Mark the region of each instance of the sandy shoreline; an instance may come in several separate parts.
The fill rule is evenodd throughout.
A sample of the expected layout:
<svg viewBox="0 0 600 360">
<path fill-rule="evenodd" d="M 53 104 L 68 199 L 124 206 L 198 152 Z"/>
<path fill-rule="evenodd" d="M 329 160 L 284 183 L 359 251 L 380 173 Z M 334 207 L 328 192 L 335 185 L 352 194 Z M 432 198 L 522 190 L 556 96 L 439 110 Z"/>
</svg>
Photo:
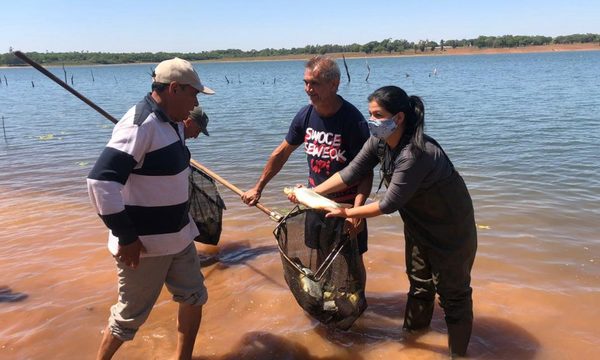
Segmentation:
<svg viewBox="0 0 600 360">
<path fill-rule="evenodd" d="M 400 53 L 382 54 L 367 54 L 363 52 L 349 53 L 328 53 L 327 55 L 337 58 L 342 58 L 342 55 L 348 58 L 363 58 L 367 59 L 372 58 L 405 57 L 430 56 L 476 55 L 489 54 L 513 54 L 532 53 L 555 52 L 580 51 L 600 51 L 600 44 L 592 43 L 579 43 L 577 44 L 558 44 L 509 48 L 487 48 L 467 47 L 453 48 L 449 47 L 445 48 L 443 52 L 438 49 L 433 51 L 427 50 L 424 52 L 409 50 Z M 257 61 L 264 61 L 305 60 L 315 55 L 307 54 L 301 55 L 285 55 L 279 56 L 257 57 L 229 58 L 214 60 L 205 60 L 196 62 L 234 62 Z"/>
<path fill-rule="evenodd" d="M 373 58 L 404 57 L 431 56 L 453 56 L 503 54 L 514 54 L 533 53 L 556 52 L 585 51 L 600 51 L 600 44 L 594 43 L 579 43 L 575 44 L 557 44 L 508 48 L 491 48 L 463 47 L 457 48 L 445 47 L 443 52 L 438 49 L 433 51 L 427 50 L 423 52 L 415 51 L 411 49 L 400 53 L 380 54 L 367 54 L 363 52 L 345 53 L 328 53 L 327 55 L 337 58 L 362 58 L 366 59 Z M 191 61 L 197 63 L 226 62 L 279 61 L 288 61 L 307 60 L 315 54 L 295 54 L 293 55 L 287 55 L 256 57 L 250 57 L 230 58 L 203 60 Z M 110 66 L 155 64 L 154 62 L 150 63 L 138 62 L 140 63 L 106 64 L 77 64 L 73 65 L 65 64 L 71 66 Z M 0 66 L 0 69 L 21 68 L 21 66 Z M 62 66 L 64 63 L 50 63 L 43 66 Z"/>
</svg>

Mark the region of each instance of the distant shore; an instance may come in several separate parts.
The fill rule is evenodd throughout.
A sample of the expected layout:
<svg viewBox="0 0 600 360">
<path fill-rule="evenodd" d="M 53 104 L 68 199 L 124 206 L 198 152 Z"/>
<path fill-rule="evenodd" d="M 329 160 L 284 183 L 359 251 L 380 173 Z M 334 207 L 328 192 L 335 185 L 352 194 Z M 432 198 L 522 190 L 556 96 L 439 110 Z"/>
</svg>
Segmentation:
<svg viewBox="0 0 600 360">
<path fill-rule="evenodd" d="M 554 52 L 581 51 L 600 51 L 600 44 L 596 43 L 579 43 L 575 44 L 559 44 L 532 46 L 505 48 L 494 48 L 460 47 L 454 48 L 448 47 L 444 47 L 444 52 L 440 49 L 421 51 L 416 52 L 412 49 L 388 54 L 383 53 L 371 54 L 367 54 L 363 52 L 341 53 L 333 53 L 325 54 L 337 58 L 342 58 L 342 56 L 349 58 L 363 58 L 367 59 L 371 58 L 394 57 L 431 56 L 470 55 L 493 54 L 510 54 L 531 53 Z M 285 55 L 258 57 L 251 57 L 229 58 L 194 61 L 195 62 L 233 62 L 256 61 L 298 60 L 305 60 L 311 58 L 315 54 L 298 54 L 296 55 Z"/>
<path fill-rule="evenodd" d="M 325 54 L 337 58 L 362 58 L 366 59 L 373 58 L 398 57 L 437 56 L 456 56 L 495 54 L 511 54 L 532 53 L 555 52 L 584 51 L 600 51 L 600 44 L 596 43 L 576 43 L 572 44 L 558 44 L 516 47 L 496 48 L 460 47 L 454 48 L 445 46 L 443 52 L 439 46 L 436 50 L 427 49 L 422 52 L 411 49 L 400 52 L 367 54 L 363 52 L 329 53 Z M 235 62 L 305 60 L 314 56 L 316 54 L 295 54 L 293 55 L 279 55 L 256 57 L 228 57 L 219 59 L 197 60 L 191 61 L 196 63 L 219 62 Z M 61 62 L 54 63 L 45 63 L 44 66 L 49 67 L 66 65 L 69 66 L 103 66 L 126 65 L 155 64 L 157 63 L 142 62 L 114 64 L 72 64 Z M 0 65 L 0 69 L 19 68 L 22 66 L 6 66 Z"/>
</svg>

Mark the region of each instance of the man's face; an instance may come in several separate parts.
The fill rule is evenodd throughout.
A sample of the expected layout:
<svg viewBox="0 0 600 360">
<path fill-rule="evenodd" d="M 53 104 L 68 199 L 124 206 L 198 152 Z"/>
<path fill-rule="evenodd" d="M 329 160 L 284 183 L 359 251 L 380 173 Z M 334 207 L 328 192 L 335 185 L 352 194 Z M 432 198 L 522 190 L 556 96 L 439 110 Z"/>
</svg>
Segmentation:
<svg viewBox="0 0 600 360">
<path fill-rule="evenodd" d="M 189 117 L 184 120 L 184 135 L 185 139 L 192 138 L 197 138 L 201 131 L 201 128 L 197 125 L 198 124 Z"/>
<path fill-rule="evenodd" d="M 193 87 L 189 85 L 184 85 L 176 84 L 173 95 L 175 102 L 176 106 L 175 110 L 176 114 L 172 120 L 178 122 L 185 120 L 188 116 L 190 112 L 193 108 L 199 104 L 197 98 L 199 91 Z"/>
<path fill-rule="evenodd" d="M 312 105 L 316 107 L 326 104 L 335 100 L 337 91 L 338 81 L 328 81 L 322 78 L 318 69 L 313 70 L 309 69 L 305 69 L 304 78 L 304 89 L 308 96 Z"/>
</svg>

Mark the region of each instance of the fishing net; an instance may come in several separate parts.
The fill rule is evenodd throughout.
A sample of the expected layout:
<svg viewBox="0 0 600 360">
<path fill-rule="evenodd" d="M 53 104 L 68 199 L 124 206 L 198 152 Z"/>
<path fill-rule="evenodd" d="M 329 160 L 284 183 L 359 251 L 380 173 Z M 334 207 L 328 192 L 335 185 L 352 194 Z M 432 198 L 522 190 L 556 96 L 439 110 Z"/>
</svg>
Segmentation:
<svg viewBox="0 0 600 360">
<path fill-rule="evenodd" d="M 190 180 L 189 199 L 190 213 L 200 233 L 194 240 L 206 244 L 213 245 L 217 245 L 219 240 L 222 228 L 222 220 L 223 210 L 226 209 L 225 204 L 219 193 L 215 183 L 213 179 L 203 172 L 195 167 L 191 167 Z"/>
<path fill-rule="evenodd" d="M 325 218 L 323 211 L 296 208 L 280 221 L 274 232 L 280 252 L 284 270 L 284 279 L 299 305 L 314 318 L 325 324 L 344 330 L 348 329 L 367 307 L 364 290 L 366 277 L 356 238 L 349 237 L 344 231 L 344 218 Z"/>
</svg>

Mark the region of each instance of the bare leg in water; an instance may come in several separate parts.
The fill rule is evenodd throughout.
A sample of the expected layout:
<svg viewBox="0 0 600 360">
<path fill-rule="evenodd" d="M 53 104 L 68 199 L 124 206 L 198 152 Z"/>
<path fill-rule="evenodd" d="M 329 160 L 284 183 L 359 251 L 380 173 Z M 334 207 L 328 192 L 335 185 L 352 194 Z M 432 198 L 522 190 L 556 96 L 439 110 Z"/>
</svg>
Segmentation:
<svg viewBox="0 0 600 360">
<path fill-rule="evenodd" d="M 174 359 L 181 360 L 186 360 L 191 359 L 195 342 L 201 321 L 202 311 L 202 306 L 196 306 L 185 304 L 180 304 L 179 308 L 177 325 L 178 339 L 177 347 Z M 106 327 L 97 357 L 97 360 L 110 360 L 123 343 L 123 341 L 117 338 L 111 333 L 109 328 Z"/>
<path fill-rule="evenodd" d="M 175 359 L 180 360 L 186 360 L 191 359 L 196 338 L 201 323 L 202 311 L 202 306 L 196 306 L 180 303 L 179 307 L 177 327 L 178 335 L 178 341 Z"/>
</svg>

